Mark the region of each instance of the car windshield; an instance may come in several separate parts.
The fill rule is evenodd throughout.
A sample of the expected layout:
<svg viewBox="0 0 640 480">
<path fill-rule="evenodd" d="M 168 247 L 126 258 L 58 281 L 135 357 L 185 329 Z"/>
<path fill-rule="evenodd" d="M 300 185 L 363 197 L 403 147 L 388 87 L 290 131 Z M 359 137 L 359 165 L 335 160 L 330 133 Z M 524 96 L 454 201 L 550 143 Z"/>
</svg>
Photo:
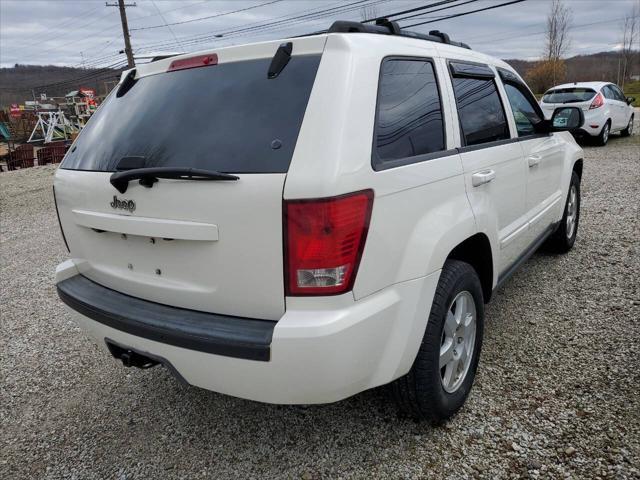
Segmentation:
<svg viewBox="0 0 640 480">
<path fill-rule="evenodd" d="M 285 69 L 275 78 L 267 78 L 271 58 L 242 61 L 156 74 L 140 78 L 124 93 L 110 95 L 91 118 L 62 164 L 63 169 L 114 172 L 122 159 L 138 157 L 139 167 L 189 167 L 231 173 L 284 173 L 288 170 L 320 60 L 320 55 L 292 56 Z"/>
<path fill-rule="evenodd" d="M 554 89 L 545 93 L 542 99 L 543 103 L 570 103 L 585 102 L 591 100 L 596 94 L 595 90 L 589 88 L 577 87 Z"/>
</svg>

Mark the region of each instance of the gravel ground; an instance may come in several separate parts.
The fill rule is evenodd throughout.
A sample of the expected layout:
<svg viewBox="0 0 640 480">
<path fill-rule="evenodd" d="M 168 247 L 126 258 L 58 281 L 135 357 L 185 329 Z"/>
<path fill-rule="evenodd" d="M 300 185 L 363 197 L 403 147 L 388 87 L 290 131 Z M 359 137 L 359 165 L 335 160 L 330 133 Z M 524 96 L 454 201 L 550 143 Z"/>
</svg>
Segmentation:
<svg viewBox="0 0 640 480">
<path fill-rule="evenodd" d="M 308 407 L 263 405 L 181 385 L 164 369 L 128 370 L 98 350 L 71 321 L 54 292 L 53 279 L 54 266 L 67 257 L 58 230 L 51 192 L 52 167 L 40 167 L 0 175 L 0 198 L 2 211 L 0 308 L 2 313 L 0 419 L 0 478 L 138 479 L 143 478 L 372 478 L 640 478 L 640 365 L 638 354 L 640 347 L 640 135 L 627 139 L 613 138 L 606 148 L 587 147 L 584 170 L 582 216 L 576 249 L 562 257 L 538 253 L 497 293 L 488 308 L 484 346 L 476 384 L 464 409 L 446 426 L 436 428 L 397 417 L 380 388 L 336 404 Z"/>
</svg>

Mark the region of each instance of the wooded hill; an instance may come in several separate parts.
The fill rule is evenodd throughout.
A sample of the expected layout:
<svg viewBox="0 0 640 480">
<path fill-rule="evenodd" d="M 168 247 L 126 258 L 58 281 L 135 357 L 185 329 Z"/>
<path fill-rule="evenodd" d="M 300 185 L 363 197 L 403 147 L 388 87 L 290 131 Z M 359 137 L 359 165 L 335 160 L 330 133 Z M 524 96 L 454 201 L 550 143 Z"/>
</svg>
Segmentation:
<svg viewBox="0 0 640 480">
<path fill-rule="evenodd" d="M 77 90 L 81 87 L 92 88 L 100 95 L 105 94 L 105 81 L 112 82 L 119 79 L 121 70 L 105 69 L 86 69 L 66 67 L 27 65 L 16 65 L 10 68 L 0 68 L 0 107 L 4 108 L 13 103 L 23 104 L 27 100 L 33 100 L 33 93 L 38 99 L 41 93 L 46 93 L 48 97 L 61 97 L 73 90 Z"/>
<path fill-rule="evenodd" d="M 624 67 L 620 54 L 616 52 L 601 52 L 596 54 L 574 56 L 563 61 L 566 72 L 564 78 L 558 79 L 557 83 L 563 83 L 589 81 L 605 81 L 623 84 L 622 78 Z M 536 90 L 536 87 L 529 77 L 529 72 L 533 70 L 539 63 L 538 61 L 530 61 L 515 59 L 504 60 L 511 65 L 523 78 L 529 82 L 532 89 Z M 640 75 L 640 50 L 633 54 L 631 63 L 627 67 L 627 82 L 632 75 Z M 544 93 L 541 91 L 534 93 Z"/>
<path fill-rule="evenodd" d="M 40 93 L 45 93 L 49 96 L 63 96 L 70 91 L 83 87 L 92 88 L 100 95 L 105 94 L 105 81 L 118 80 L 121 70 L 103 69 L 86 69 L 50 66 L 17 65 L 13 68 L 0 68 L 0 107 L 6 107 L 13 103 L 22 103 L 33 98 L 32 91 L 39 98 Z M 606 81 L 617 82 L 620 58 L 620 54 L 615 52 L 603 52 L 595 54 L 575 56 L 564 60 L 565 78 L 558 79 L 558 83 L 580 81 Z M 535 68 L 539 62 L 515 59 L 505 60 L 511 65 L 526 79 L 529 71 Z M 640 75 L 640 50 L 633 55 L 631 65 L 627 67 L 627 76 Z M 620 77 L 624 68 L 620 63 Z M 536 86 L 532 84 L 531 87 L 536 91 Z"/>
</svg>

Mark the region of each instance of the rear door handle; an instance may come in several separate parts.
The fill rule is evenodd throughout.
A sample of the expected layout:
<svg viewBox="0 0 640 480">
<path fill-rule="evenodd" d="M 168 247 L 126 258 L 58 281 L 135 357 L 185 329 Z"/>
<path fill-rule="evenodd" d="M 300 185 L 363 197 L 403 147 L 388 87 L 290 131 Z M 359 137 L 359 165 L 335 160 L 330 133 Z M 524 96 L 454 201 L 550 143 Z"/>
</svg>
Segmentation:
<svg viewBox="0 0 640 480">
<path fill-rule="evenodd" d="M 537 166 L 540 162 L 542 158 L 541 156 L 537 155 L 531 155 L 527 157 L 528 165 L 530 167 L 532 167 Z"/>
<path fill-rule="evenodd" d="M 487 170 L 476 173 L 472 175 L 472 185 L 475 187 L 491 182 L 496 176 L 494 170 Z"/>
</svg>

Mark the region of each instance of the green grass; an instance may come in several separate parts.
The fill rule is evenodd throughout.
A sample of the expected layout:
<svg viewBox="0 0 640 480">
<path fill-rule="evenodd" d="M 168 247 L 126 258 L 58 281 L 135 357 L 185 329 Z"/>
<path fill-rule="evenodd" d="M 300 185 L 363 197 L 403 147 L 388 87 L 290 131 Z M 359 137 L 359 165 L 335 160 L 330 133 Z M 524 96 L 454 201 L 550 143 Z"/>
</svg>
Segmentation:
<svg viewBox="0 0 640 480">
<path fill-rule="evenodd" d="M 632 105 L 635 107 L 640 107 L 640 81 L 633 81 L 635 82 L 630 82 L 624 85 L 624 92 L 625 96 L 630 97 L 635 97 L 635 101 Z"/>
</svg>

